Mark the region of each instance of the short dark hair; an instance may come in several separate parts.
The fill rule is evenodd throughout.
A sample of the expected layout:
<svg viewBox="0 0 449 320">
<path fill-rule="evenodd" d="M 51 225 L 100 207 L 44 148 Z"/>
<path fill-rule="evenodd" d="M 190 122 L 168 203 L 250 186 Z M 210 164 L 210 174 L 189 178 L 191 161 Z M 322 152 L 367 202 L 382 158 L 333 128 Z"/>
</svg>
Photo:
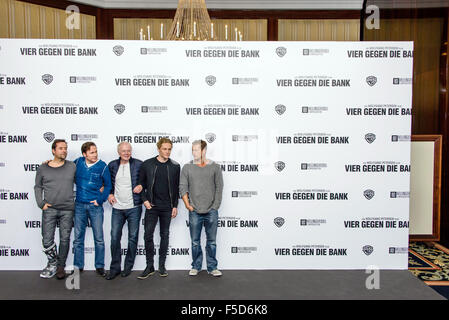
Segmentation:
<svg viewBox="0 0 449 320">
<path fill-rule="evenodd" d="M 82 154 L 86 153 L 92 146 L 95 146 L 96 148 L 96 144 L 93 142 L 86 142 L 81 146 L 81 150 Z"/>
<path fill-rule="evenodd" d="M 55 139 L 53 142 L 51 148 L 52 146 L 52 150 L 55 150 L 58 143 L 65 143 L 67 146 L 67 142 L 63 139 Z"/>
</svg>

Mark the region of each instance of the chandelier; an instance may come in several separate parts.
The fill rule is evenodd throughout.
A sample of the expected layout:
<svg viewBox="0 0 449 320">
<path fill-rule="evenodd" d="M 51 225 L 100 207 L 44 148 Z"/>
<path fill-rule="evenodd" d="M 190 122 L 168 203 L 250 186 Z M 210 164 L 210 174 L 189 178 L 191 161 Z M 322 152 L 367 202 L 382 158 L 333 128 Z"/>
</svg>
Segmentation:
<svg viewBox="0 0 449 320">
<path fill-rule="evenodd" d="M 170 29 L 166 37 L 167 40 L 214 40 L 214 26 L 210 19 L 206 5 L 205 0 L 179 0 L 176 14 Z"/>
</svg>

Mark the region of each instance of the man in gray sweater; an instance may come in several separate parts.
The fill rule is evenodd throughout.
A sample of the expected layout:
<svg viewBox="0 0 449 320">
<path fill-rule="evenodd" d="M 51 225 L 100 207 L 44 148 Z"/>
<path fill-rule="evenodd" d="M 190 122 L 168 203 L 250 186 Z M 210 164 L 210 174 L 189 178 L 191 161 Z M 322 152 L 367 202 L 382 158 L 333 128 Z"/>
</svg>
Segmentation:
<svg viewBox="0 0 449 320">
<path fill-rule="evenodd" d="M 65 278 L 65 265 L 69 249 L 70 236 L 73 225 L 74 205 L 74 197 L 73 186 L 75 178 L 76 167 L 73 162 L 65 160 L 67 156 L 67 144 L 65 140 L 55 139 L 52 145 L 52 151 L 54 159 L 40 166 L 36 173 L 35 184 L 34 188 L 36 200 L 38 207 L 42 209 L 42 230 L 44 253 L 47 255 L 48 263 L 39 276 L 45 278 L 51 278 L 56 274 L 57 278 L 61 279 Z M 60 242 L 58 255 L 54 237 L 55 231 L 58 219 L 59 221 Z"/>
<path fill-rule="evenodd" d="M 194 160 L 184 165 L 182 169 L 179 188 L 181 196 L 187 209 L 189 210 L 189 226 L 192 244 L 192 268 L 189 272 L 189 276 L 196 276 L 202 269 L 203 256 L 201 246 L 201 232 L 204 224 L 207 239 L 206 248 L 206 253 L 207 271 L 214 276 L 221 276 L 222 272 L 217 269 L 216 250 L 216 238 L 218 223 L 218 209 L 222 201 L 223 181 L 222 172 L 220 166 L 213 161 L 206 158 L 207 144 L 204 140 L 198 140 L 193 142 L 192 147 L 192 152 Z"/>
</svg>

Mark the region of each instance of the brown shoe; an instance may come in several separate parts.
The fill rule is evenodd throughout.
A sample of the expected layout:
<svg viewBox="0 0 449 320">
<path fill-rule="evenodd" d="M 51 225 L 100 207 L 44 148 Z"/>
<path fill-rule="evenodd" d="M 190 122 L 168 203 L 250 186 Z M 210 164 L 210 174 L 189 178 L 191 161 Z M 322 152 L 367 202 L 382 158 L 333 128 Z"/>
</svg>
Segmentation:
<svg viewBox="0 0 449 320">
<path fill-rule="evenodd" d="M 61 280 L 65 278 L 66 276 L 65 270 L 64 267 L 60 266 L 58 266 L 57 269 L 56 275 L 57 279 Z"/>
</svg>

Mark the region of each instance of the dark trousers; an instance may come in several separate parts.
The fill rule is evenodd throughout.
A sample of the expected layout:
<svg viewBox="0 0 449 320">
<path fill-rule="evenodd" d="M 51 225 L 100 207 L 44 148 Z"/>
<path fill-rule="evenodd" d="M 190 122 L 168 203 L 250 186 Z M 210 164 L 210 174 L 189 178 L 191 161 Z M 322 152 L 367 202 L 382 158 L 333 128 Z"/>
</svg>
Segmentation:
<svg viewBox="0 0 449 320">
<path fill-rule="evenodd" d="M 142 206 L 138 206 L 130 209 L 121 210 L 113 208 L 112 210 L 111 225 L 111 260 L 110 271 L 118 274 L 121 270 L 121 245 L 122 229 L 126 221 L 128 224 L 128 246 L 124 266 L 124 270 L 132 270 L 136 255 L 138 240 L 140 218 L 141 218 Z"/>
<path fill-rule="evenodd" d="M 145 214 L 145 224 L 144 222 L 145 230 L 144 235 L 146 255 L 146 260 L 147 266 L 153 266 L 154 262 L 154 238 L 153 240 L 154 231 L 159 219 L 160 225 L 160 236 L 161 238 L 159 252 L 159 266 L 165 266 L 166 257 L 169 243 L 169 229 L 171 221 L 171 217 L 172 209 L 168 209 L 162 210 L 154 207 L 150 210 L 146 209 Z"/>
</svg>

